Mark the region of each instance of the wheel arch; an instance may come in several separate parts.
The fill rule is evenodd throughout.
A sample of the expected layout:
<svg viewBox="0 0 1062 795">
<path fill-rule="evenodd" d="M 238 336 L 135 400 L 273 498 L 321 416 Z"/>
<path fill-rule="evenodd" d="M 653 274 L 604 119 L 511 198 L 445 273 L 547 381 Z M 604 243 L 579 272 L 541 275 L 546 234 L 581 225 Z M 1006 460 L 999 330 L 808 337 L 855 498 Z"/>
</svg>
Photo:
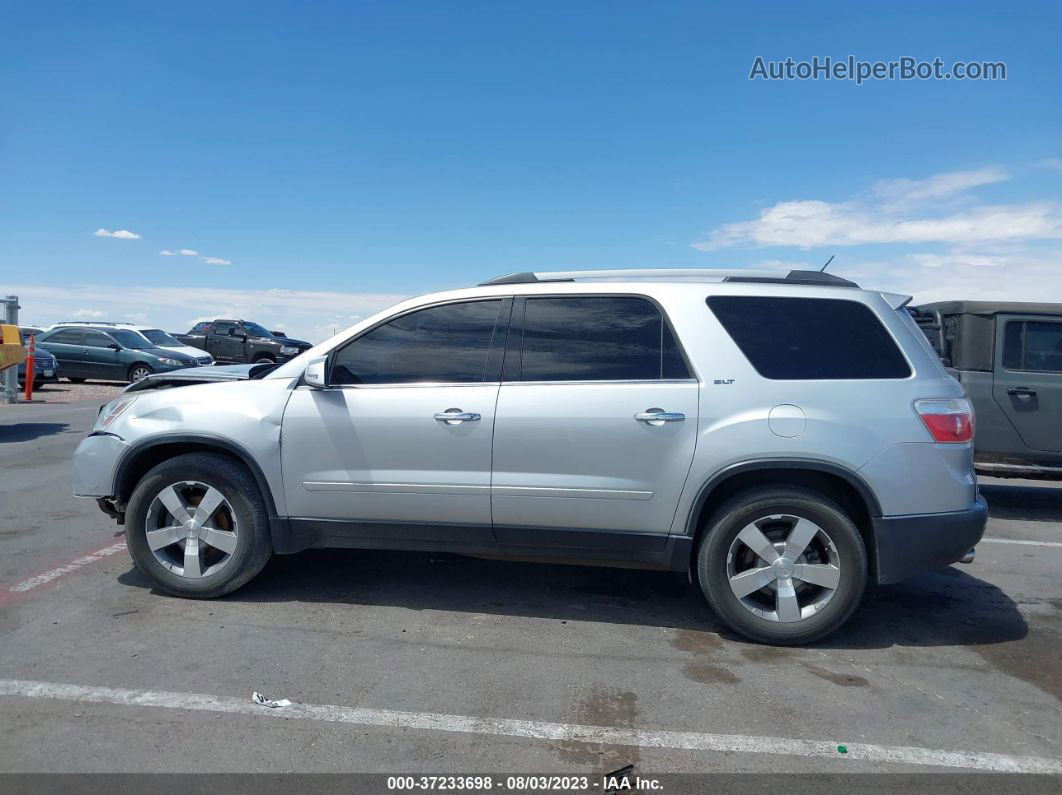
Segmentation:
<svg viewBox="0 0 1062 795">
<path fill-rule="evenodd" d="M 761 486 L 791 485 L 815 490 L 836 501 L 849 515 L 859 530 L 867 550 L 870 573 L 877 572 L 877 553 L 874 520 L 882 515 L 881 507 L 871 488 L 863 478 L 851 469 L 831 462 L 813 459 L 774 458 L 751 460 L 732 464 L 715 473 L 701 485 L 687 518 L 685 535 L 693 541 L 690 545 L 690 567 L 694 562 L 697 547 L 712 514 L 733 495 Z"/>
<path fill-rule="evenodd" d="M 277 511 L 273 493 L 263 471 L 248 451 L 238 443 L 223 437 L 206 434 L 169 434 L 164 436 L 152 438 L 131 446 L 117 464 L 114 481 L 114 494 L 119 510 L 123 511 L 135 487 L 147 472 L 162 461 L 187 453 L 207 452 L 225 455 L 236 460 L 245 466 L 252 475 L 265 502 L 270 517 L 277 517 Z"/>
</svg>

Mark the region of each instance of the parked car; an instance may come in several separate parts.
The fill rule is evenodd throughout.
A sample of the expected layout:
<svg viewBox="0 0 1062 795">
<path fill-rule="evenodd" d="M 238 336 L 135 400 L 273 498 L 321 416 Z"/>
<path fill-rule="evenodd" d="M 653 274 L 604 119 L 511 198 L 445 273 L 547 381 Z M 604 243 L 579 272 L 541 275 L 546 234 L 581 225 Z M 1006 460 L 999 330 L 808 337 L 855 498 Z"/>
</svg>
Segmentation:
<svg viewBox="0 0 1062 795">
<path fill-rule="evenodd" d="M 59 372 L 58 362 L 52 354 L 45 349 L 35 347 L 33 389 L 39 389 L 47 382 L 53 382 L 58 380 Z M 20 326 L 20 334 L 23 346 L 28 347 L 30 337 L 39 338 L 43 331 L 39 327 Z M 24 362 L 18 365 L 17 375 L 19 386 L 25 386 L 26 380 L 26 363 Z"/>
<path fill-rule="evenodd" d="M 208 368 L 152 377 L 106 405 L 74 457 L 74 489 L 122 523 L 134 562 L 162 591 L 205 599 L 229 593 L 253 579 L 272 554 L 329 546 L 442 551 L 688 571 L 727 626 L 757 641 L 793 645 L 823 638 L 855 612 L 868 582 L 893 583 L 921 569 L 970 559 L 987 522 L 972 466 L 973 410 L 904 307 L 908 298 L 866 290 L 834 275 L 810 272 L 684 271 L 517 273 L 472 288 L 414 298 L 373 316 L 279 367 Z"/>
<path fill-rule="evenodd" d="M 174 335 L 180 342 L 208 352 L 219 362 L 240 363 L 274 363 L 287 361 L 313 346 L 308 342 L 278 336 L 259 324 L 243 320 L 217 320 L 195 324 L 187 334 Z"/>
<path fill-rule="evenodd" d="M 58 326 L 105 326 L 130 330 L 142 337 L 153 346 L 168 351 L 175 351 L 195 358 L 199 366 L 214 365 L 214 360 L 211 355 L 200 349 L 184 344 L 165 331 L 155 327 L 123 322 L 106 322 L 93 321 L 89 322 L 64 322 L 55 324 L 54 328 Z"/>
<path fill-rule="evenodd" d="M 195 358 L 184 354 L 159 348 L 131 330 L 116 327 L 59 325 L 50 329 L 37 339 L 38 346 L 55 356 L 64 376 L 72 382 L 79 383 L 88 379 L 136 382 L 154 373 L 165 372 L 181 368 L 199 366 Z"/>
<path fill-rule="evenodd" d="M 950 371 L 963 385 L 976 410 L 978 428 L 975 447 L 975 464 L 980 473 L 1006 477 L 1062 478 L 1062 303 L 950 301 L 922 305 L 912 309 L 915 319 Z"/>
</svg>

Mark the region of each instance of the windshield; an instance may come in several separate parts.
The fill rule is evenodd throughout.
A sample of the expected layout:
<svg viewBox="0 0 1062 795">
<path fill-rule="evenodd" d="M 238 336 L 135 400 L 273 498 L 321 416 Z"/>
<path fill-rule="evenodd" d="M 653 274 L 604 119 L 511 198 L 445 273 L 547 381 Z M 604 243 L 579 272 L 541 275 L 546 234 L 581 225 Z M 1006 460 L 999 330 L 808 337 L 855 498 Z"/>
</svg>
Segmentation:
<svg viewBox="0 0 1062 795">
<path fill-rule="evenodd" d="M 124 348 L 141 350 L 153 347 L 152 343 L 149 342 L 138 334 L 127 330 L 108 330 L 108 334 L 118 343 Z"/>
<path fill-rule="evenodd" d="M 245 321 L 242 325 L 251 336 L 270 337 L 274 337 L 271 332 L 259 324 Z"/>
<path fill-rule="evenodd" d="M 160 346 L 164 346 L 179 347 L 183 345 L 182 343 L 169 334 L 159 329 L 150 329 L 148 330 L 143 330 L 139 333 L 155 345 Z"/>
</svg>

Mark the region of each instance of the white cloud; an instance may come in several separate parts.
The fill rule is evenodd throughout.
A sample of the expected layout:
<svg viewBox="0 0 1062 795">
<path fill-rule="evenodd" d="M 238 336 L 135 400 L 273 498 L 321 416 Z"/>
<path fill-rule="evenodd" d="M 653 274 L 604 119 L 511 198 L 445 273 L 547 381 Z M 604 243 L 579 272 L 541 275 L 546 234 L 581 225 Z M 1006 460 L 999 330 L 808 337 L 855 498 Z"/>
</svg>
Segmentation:
<svg viewBox="0 0 1062 795">
<path fill-rule="evenodd" d="M 230 260 L 214 257 L 204 256 L 200 258 L 207 264 L 220 265 L 228 265 L 232 264 Z"/>
<path fill-rule="evenodd" d="M 141 239 L 141 235 L 135 233 L 127 230 L 122 230 L 110 231 L 105 228 L 99 228 L 94 234 L 95 236 L 134 240 Z"/>
<path fill-rule="evenodd" d="M 91 311 L 100 313 L 91 317 L 121 318 L 134 306 L 144 322 L 174 332 L 184 332 L 196 321 L 228 317 L 254 320 L 270 328 L 284 327 L 295 338 L 317 341 L 331 335 L 332 327 L 342 331 L 355 321 L 350 316 L 367 317 L 407 297 L 408 295 L 319 291 L 253 289 L 249 290 L 226 289 L 194 285 L 181 288 L 97 284 L 93 285 L 72 285 L 61 291 L 39 285 L 11 286 L 9 292 L 20 296 L 25 323 L 51 324 L 58 321 L 90 317 L 77 312 Z M 332 323 L 324 323 L 322 318 L 343 317 Z M 197 318 L 190 317 L 188 306 L 194 306 Z M 84 311 L 85 306 L 95 307 Z"/>
<path fill-rule="evenodd" d="M 873 193 L 886 199 L 895 207 L 933 199 L 940 199 L 953 196 L 979 186 L 1005 181 L 1010 177 L 1002 167 L 990 166 L 981 169 L 938 174 L 922 180 L 914 180 L 902 178 L 882 180 L 875 184 L 872 189 Z"/>
<path fill-rule="evenodd" d="M 171 250 L 161 250 L 158 254 L 165 256 L 173 256 L 177 253 Z"/>
<path fill-rule="evenodd" d="M 706 240 L 691 244 L 702 252 L 734 247 L 796 246 L 801 248 L 871 244 L 922 243 L 964 244 L 990 241 L 1062 239 L 1062 201 L 1043 201 L 1014 204 L 979 204 L 955 208 L 954 202 L 971 201 L 966 194 L 972 188 L 1008 179 L 1006 172 L 997 166 L 972 171 L 944 173 L 922 180 L 895 179 L 882 181 L 873 186 L 869 194 L 840 202 L 817 200 L 784 201 L 764 209 L 756 219 L 725 224 L 714 230 Z"/>
<path fill-rule="evenodd" d="M 183 249 L 179 249 L 177 253 L 183 256 L 198 256 L 199 252 L 195 250 L 182 248 Z"/>
<path fill-rule="evenodd" d="M 89 319 L 102 317 L 104 313 L 100 310 L 84 309 L 78 309 L 74 314 L 75 318 Z"/>
<path fill-rule="evenodd" d="M 1017 250 L 1008 252 L 991 252 L 953 248 L 941 253 L 916 253 L 890 260 L 838 264 L 835 269 L 839 274 L 857 281 L 862 287 L 913 295 L 916 303 L 954 299 L 1062 302 L 1062 246 L 1040 251 Z"/>
<path fill-rule="evenodd" d="M 1039 167 L 1062 171 L 1062 158 L 1047 158 L 1037 164 Z"/>
</svg>

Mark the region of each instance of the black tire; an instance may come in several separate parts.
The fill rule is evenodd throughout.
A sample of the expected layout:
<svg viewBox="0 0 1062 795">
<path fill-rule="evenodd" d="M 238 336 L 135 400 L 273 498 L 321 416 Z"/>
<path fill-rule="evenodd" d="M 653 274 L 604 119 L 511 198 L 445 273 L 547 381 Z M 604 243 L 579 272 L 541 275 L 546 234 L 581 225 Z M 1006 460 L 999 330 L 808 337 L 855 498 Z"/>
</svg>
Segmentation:
<svg viewBox="0 0 1062 795">
<path fill-rule="evenodd" d="M 87 379 L 83 377 L 67 377 L 67 379 L 70 383 L 79 384 L 84 383 Z"/>
<path fill-rule="evenodd" d="M 137 362 L 133 364 L 128 371 L 127 379 L 129 383 L 135 383 L 150 375 L 155 371 L 147 364 Z"/>
<path fill-rule="evenodd" d="M 813 643 L 836 631 L 847 622 L 860 604 L 867 583 L 867 554 L 861 535 L 849 516 L 832 500 L 812 490 L 794 487 L 770 487 L 743 492 L 733 497 L 712 514 L 697 551 L 696 574 L 704 595 L 719 618 L 732 630 L 752 640 L 766 644 L 787 646 Z M 838 581 L 829 598 L 813 615 L 789 623 L 760 616 L 750 610 L 731 588 L 728 567 L 736 563 L 730 556 L 739 534 L 751 522 L 778 516 L 789 516 L 807 520 L 818 526 L 833 543 Z M 763 603 L 770 613 L 770 600 L 776 592 L 767 586 L 745 598 L 755 605 Z M 803 589 L 809 600 L 827 593 L 794 577 L 798 597 Z M 826 555 L 821 536 L 816 535 L 814 543 Z M 761 559 L 755 566 L 765 565 Z M 741 548 L 741 553 L 752 553 Z"/>
<path fill-rule="evenodd" d="M 261 355 L 254 359 L 253 364 L 276 364 L 276 359 L 269 355 Z"/>
<path fill-rule="evenodd" d="M 129 551 L 137 567 L 165 592 L 180 597 L 205 599 L 219 597 L 237 590 L 258 575 L 273 553 L 266 506 L 255 479 L 243 464 L 226 456 L 212 453 L 190 453 L 175 457 L 156 466 L 143 477 L 134 490 L 126 511 L 126 539 Z M 195 579 L 186 578 L 170 570 L 159 561 L 148 545 L 146 524 L 148 511 L 156 496 L 168 486 L 182 481 L 195 481 L 210 485 L 220 491 L 233 510 L 239 529 L 234 550 L 229 561 L 217 572 Z"/>
</svg>

